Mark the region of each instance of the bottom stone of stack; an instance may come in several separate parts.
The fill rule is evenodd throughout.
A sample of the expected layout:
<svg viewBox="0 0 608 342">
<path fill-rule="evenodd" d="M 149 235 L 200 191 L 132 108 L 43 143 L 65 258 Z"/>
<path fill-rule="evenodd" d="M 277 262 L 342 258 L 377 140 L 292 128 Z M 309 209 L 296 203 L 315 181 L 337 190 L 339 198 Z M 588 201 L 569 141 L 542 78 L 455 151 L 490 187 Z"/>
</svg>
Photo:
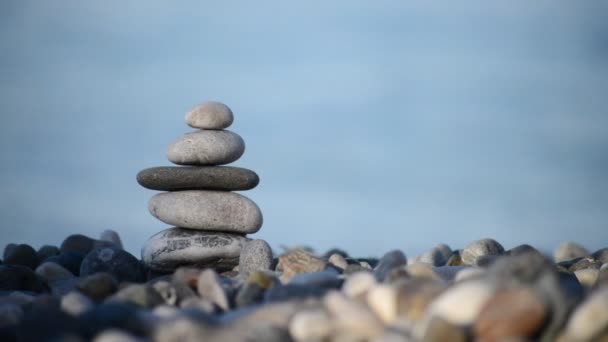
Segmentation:
<svg viewBox="0 0 608 342">
<path fill-rule="evenodd" d="M 239 263 L 239 257 L 243 246 L 249 239 L 241 235 L 217 232 L 194 230 L 174 227 L 162 231 L 152 236 L 145 244 L 142 249 L 142 259 L 146 266 L 155 272 L 171 272 L 181 266 L 189 266 L 201 268 L 213 268 L 220 272 L 231 270 Z"/>
</svg>

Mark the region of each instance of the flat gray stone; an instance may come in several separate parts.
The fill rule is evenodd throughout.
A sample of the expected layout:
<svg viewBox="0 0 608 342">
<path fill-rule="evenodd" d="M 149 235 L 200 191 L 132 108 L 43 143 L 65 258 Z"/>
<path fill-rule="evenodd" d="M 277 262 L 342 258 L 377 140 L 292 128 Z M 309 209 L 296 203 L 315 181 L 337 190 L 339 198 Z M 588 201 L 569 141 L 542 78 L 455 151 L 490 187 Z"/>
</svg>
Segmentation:
<svg viewBox="0 0 608 342">
<path fill-rule="evenodd" d="M 245 149 L 245 144 L 242 138 L 235 133 L 224 130 L 217 131 L 213 130 L 205 130 L 188 133 L 180 137 L 167 148 L 166 155 L 170 162 L 180 165 L 200 165 L 198 166 L 227 164 L 237 160 L 241 157 Z"/>
<path fill-rule="evenodd" d="M 222 103 L 213 101 L 210 101 L 199 104 L 186 114 L 185 120 L 188 125 L 194 128 L 214 130 L 220 130 L 229 127 L 233 121 L 233 114 L 229 107 Z"/>
<path fill-rule="evenodd" d="M 257 174 L 250 170 L 242 168 L 226 166 L 182 166 L 180 167 L 156 167 L 145 169 L 139 172 L 137 176 L 137 180 L 139 184 L 148 189 L 164 191 L 197 190 L 224 190 L 231 191 L 255 189 L 259 182 L 259 178 Z"/>
<path fill-rule="evenodd" d="M 262 213 L 256 204 L 246 197 L 236 193 L 220 191 L 194 190 L 161 193 L 151 197 L 148 208 L 151 214 L 165 223 L 179 227 L 203 230 L 229 232 L 243 234 L 256 233 L 261 227 L 263 222 Z"/>
<path fill-rule="evenodd" d="M 152 270 L 160 272 L 172 272 L 180 266 L 189 266 L 201 268 L 213 268 L 219 271 L 225 271 L 233 269 L 238 263 L 242 247 L 249 239 L 240 235 L 212 232 L 199 231 L 179 228 L 170 228 L 153 235 L 142 248 L 142 260 Z"/>
</svg>

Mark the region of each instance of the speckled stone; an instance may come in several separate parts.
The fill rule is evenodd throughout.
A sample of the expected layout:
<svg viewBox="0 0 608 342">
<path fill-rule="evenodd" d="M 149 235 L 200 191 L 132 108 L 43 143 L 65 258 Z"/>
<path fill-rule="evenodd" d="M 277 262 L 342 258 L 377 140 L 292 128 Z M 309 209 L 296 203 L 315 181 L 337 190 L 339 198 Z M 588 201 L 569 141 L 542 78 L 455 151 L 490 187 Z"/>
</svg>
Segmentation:
<svg viewBox="0 0 608 342">
<path fill-rule="evenodd" d="M 477 261 L 481 258 L 487 256 L 501 255 L 505 252 L 503 246 L 495 240 L 491 239 L 481 239 L 474 242 L 470 244 L 461 252 L 461 256 L 462 260 L 465 264 L 472 265 L 477 265 Z"/>
<path fill-rule="evenodd" d="M 246 234 L 255 233 L 261 228 L 263 221 L 262 213 L 257 205 L 246 197 L 236 193 L 220 191 L 188 190 L 189 191 L 169 192 L 161 193 L 154 196 L 149 200 L 149 210 L 152 215 L 165 223 L 179 227 L 185 228 Z"/>
<path fill-rule="evenodd" d="M 164 191 L 201 190 L 225 190 L 229 191 L 248 190 L 255 188 L 259 182 L 259 178 L 257 174 L 250 170 L 243 168 L 227 166 L 185 166 L 181 167 L 156 167 L 145 169 L 139 172 L 137 176 L 137 180 L 139 184 L 148 189 Z"/>
<path fill-rule="evenodd" d="M 272 249 L 266 241 L 259 239 L 255 240 L 252 240 L 246 243 L 242 249 L 239 261 L 239 271 L 242 276 L 246 277 L 253 272 L 270 270 L 273 260 L 273 256 Z"/>
<path fill-rule="evenodd" d="M 226 292 L 222 285 L 219 275 L 213 269 L 206 269 L 201 272 L 197 281 L 197 290 L 200 297 L 208 300 L 216 305 L 224 311 L 228 311 L 230 308 L 229 300 Z"/>
<path fill-rule="evenodd" d="M 180 266 L 191 266 L 203 268 L 213 268 L 219 271 L 232 270 L 238 263 L 241 250 L 245 242 L 250 239 L 239 235 L 216 232 L 208 232 L 177 228 L 170 228 L 153 235 L 146 243 L 142 249 L 142 261 L 153 270 L 161 272 L 171 272 Z"/>
<path fill-rule="evenodd" d="M 222 103 L 214 101 L 207 101 L 196 106 L 185 115 L 185 120 L 188 125 L 194 128 L 212 130 L 219 130 L 227 128 L 231 125 L 234 119 L 232 111 L 229 107 Z"/>
<path fill-rule="evenodd" d="M 205 130 L 188 133 L 180 137 L 167 148 L 166 155 L 170 162 L 180 165 L 196 165 L 200 166 L 211 165 L 219 165 L 228 164 L 237 160 L 242 156 L 245 150 L 245 144 L 242 138 L 237 134 L 230 131 L 221 131 Z"/>
<path fill-rule="evenodd" d="M 287 252 L 280 256 L 276 270 L 282 272 L 280 279 L 284 284 L 297 274 L 315 272 L 324 270 L 328 265 L 325 261 L 309 252 L 302 249 L 297 248 Z"/>
</svg>

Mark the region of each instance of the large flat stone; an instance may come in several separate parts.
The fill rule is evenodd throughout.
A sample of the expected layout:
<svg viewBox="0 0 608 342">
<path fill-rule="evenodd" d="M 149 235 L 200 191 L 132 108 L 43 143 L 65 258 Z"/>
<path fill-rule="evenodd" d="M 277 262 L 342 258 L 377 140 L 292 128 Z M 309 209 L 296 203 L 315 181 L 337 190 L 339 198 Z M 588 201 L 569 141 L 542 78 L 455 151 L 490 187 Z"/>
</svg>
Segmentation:
<svg viewBox="0 0 608 342">
<path fill-rule="evenodd" d="M 231 192 L 204 190 L 189 190 L 185 191 L 160 193 L 151 198 L 149 204 L 149 210 L 152 215 L 165 223 L 179 227 L 212 231 L 219 231 L 243 234 L 256 233 L 261 227 L 263 222 L 262 213 L 256 204 L 245 196 Z"/>
<path fill-rule="evenodd" d="M 230 191 L 239 190 L 247 190 L 255 188 L 259 182 L 259 178 L 257 174 L 250 170 L 242 168 L 226 166 L 184 166 L 182 167 L 156 167 L 145 169 L 139 172 L 137 176 L 137 181 L 144 187 L 154 190 L 168 191 L 191 190 L 226 190 Z"/>
<path fill-rule="evenodd" d="M 239 263 L 239 258 L 242 247 L 249 239 L 240 235 L 192 230 L 180 228 L 170 228 L 153 235 L 142 248 L 142 261 L 151 269 L 158 272 L 171 272 L 181 266 L 191 266 L 201 268 L 213 268 L 219 271 L 225 271 L 230 270 Z"/>
<path fill-rule="evenodd" d="M 219 165 L 231 163 L 239 159 L 245 151 L 245 144 L 242 138 L 238 134 L 225 130 L 202 130 L 188 133 L 180 137 L 167 148 L 166 155 L 170 162 L 180 165 Z"/>
</svg>

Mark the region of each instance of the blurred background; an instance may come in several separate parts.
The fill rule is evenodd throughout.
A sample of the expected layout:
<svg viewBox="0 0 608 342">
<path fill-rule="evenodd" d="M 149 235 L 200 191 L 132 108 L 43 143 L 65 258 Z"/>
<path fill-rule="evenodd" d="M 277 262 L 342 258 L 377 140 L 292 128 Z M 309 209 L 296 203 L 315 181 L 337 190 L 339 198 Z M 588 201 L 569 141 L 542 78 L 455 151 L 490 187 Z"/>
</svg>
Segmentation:
<svg viewBox="0 0 608 342">
<path fill-rule="evenodd" d="M 252 169 L 261 176 L 259 187 L 244 194 L 257 202 L 264 214 L 265 224 L 256 237 L 268 240 L 273 247 L 304 245 L 323 251 L 336 245 L 357 256 L 376 256 L 396 247 L 413 256 L 442 241 L 457 249 L 476 239 L 492 236 L 508 248 L 525 242 L 547 251 L 570 239 L 594 250 L 608 245 L 608 3 L 600 1 L 511 1 L 500 4 L 480 0 L 438 3 L 423 1 L 311 1 L 288 5 L 284 2 L 140 1 L 38 1 L 10 0 L 0 2 L 0 190 L 0 243 L 59 244 L 69 234 L 80 233 L 95 237 L 106 228 L 119 231 L 127 249 L 137 255 L 146 238 L 167 226 L 149 215 L 146 202 L 155 192 L 139 187 L 134 178 L 139 170 L 169 164 L 164 151 L 175 138 L 191 130 L 184 122 L 184 114 L 200 101 L 215 100 L 228 104 L 236 115 L 232 130 L 244 137 L 247 152 L 234 165 Z"/>
</svg>

